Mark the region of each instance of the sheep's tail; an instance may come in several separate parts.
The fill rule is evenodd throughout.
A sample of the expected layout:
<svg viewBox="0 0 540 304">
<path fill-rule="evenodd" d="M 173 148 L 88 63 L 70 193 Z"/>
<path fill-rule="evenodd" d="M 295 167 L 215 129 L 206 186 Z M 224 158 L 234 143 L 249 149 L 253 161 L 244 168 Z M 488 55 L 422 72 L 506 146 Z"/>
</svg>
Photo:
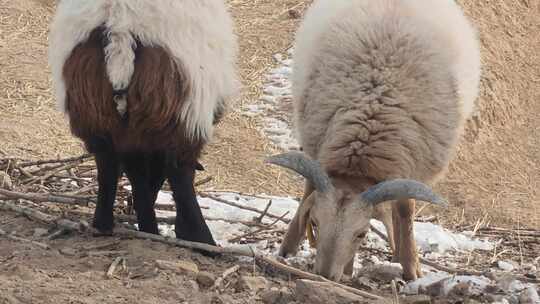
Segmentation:
<svg viewBox="0 0 540 304">
<path fill-rule="evenodd" d="M 127 112 L 127 90 L 134 72 L 135 51 L 136 47 L 136 41 L 131 33 L 127 31 L 110 30 L 105 32 L 107 38 L 107 42 L 104 48 L 107 74 L 113 88 L 113 95 L 118 113 L 122 116 Z"/>
</svg>

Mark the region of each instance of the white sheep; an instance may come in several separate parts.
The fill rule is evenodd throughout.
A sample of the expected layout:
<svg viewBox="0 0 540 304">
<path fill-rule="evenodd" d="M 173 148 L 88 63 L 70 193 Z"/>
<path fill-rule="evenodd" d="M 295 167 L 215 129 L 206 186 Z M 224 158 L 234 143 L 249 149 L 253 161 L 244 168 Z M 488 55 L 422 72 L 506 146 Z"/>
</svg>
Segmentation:
<svg viewBox="0 0 540 304">
<path fill-rule="evenodd" d="M 49 41 L 49 62 L 52 69 L 53 82 L 59 107 L 68 115 L 73 134 L 82 139 L 90 152 L 95 154 L 98 172 L 99 192 L 94 224 L 100 233 L 111 234 L 113 226 L 113 206 L 118 178 L 124 170 L 133 186 L 134 206 L 137 213 L 140 231 L 158 233 L 153 204 L 165 178 L 169 179 L 177 207 L 176 234 L 178 238 L 215 244 L 198 206 L 193 186 L 194 171 L 200 167 L 198 160 L 202 149 L 211 137 L 213 126 L 223 114 L 225 103 L 236 91 L 237 81 L 235 67 L 237 44 L 231 19 L 223 0 L 84 0 L 61 0 L 51 26 Z"/>
<path fill-rule="evenodd" d="M 304 153 L 288 153 L 270 158 L 269 162 L 293 169 L 304 176 L 307 181 L 303 200 L 290 226 L 280 250 L 282 256 L 294 254 L 307 229 L 308 237 L 316 240 L 317 252 L 315 270 L 328 278 L 339 280 L 345 272 L 351 274 L 354 255 L 369 226 L 369 220 L 374 217 L 381 219 L 387 229 L 395 261 L 402 263 L 405 279 L 410 280 L 421 276 L 413 230 L 415 199 L 441 204 L 445 202 L 428 188 L 442 177 L 453 155 L 465 122 L 473 110 L 478 91 L 480 72 L 480 54 L 475 31 L 453 0 L 318 0 L 310 7 L 296 36 L 294 60 L 293 88 L 295 127 Z M 378 203 L 394 200 L 391 211 Z"/>
</svg>

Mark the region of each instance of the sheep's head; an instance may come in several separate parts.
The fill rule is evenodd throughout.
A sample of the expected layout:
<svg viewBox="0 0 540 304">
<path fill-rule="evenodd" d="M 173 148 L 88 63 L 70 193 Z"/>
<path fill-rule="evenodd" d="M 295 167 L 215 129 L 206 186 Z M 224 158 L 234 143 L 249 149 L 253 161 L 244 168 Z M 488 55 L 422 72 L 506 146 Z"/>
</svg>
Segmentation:
<svg viewBox="0 0 540 304">
<path fill-rule="evenodd" d="M 403 199 L 416 199 L 437 204 L 445 205 L 446 201 L 433 192 L 427 185 L 413 180 L 397 179 L 386 181 L 372 186 L 362 193 L 353 193 L 349 190 L 338 189 L 334 186 L 326 173 L 317 162 L 307 157 L 303 153 L 291 152 L 270 157 L 267 162 L 291 169 L 305 177 L 315 190 L 305 199 L 290 225 L 289 230 L 280 250 L 280 255 L 284 256 L 295 253 L 306 232 L 306 226 L 313 229 L 313 236 L 316 241 L 317 253 L 315 267 L 316 272 L 330 279 L 340 281 L 345 269 L 353 259 L 358 248 L 369 228 L 369 222 L 374 216 L 375 206 L 381 202 Z"/>
</svg>

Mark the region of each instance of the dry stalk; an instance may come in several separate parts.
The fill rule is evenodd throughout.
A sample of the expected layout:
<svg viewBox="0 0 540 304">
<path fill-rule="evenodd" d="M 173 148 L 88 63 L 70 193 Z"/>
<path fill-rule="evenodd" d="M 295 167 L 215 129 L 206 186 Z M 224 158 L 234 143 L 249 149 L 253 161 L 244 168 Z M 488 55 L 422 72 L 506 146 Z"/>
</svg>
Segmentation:
<svg viewBox="0 0 540 304">
<path fill-rule="evenodd" d="M 44 243 L 39 242 L 31 240 L 16 236 L 5 231 L 1 229 L 0 230 L 0 235 L 12 240 L 15 241 L 32 244 L 46 250 L 50 249 L 50 246 Z"/>
<path fill-rule="evenodd" d="M 239 271 L 240 270 L 240 266 L 238 265 L 236 265 L 232 267 L 225 270 L 222 275 L 218 278 L 216 280 L 211 288 L 211 290 L 218 290 L 226 279 L 226 278 Z"/>
<path fill-rule="evenodd" d="M 94 202 L 94 197 L 82 196 L 73 196 L 53 194 L 29 193 L 24 193 L 0 189 L 0 200 L 14 200 L 21 199 L 28 200 L 34 202 L 51 202 L 70 205 L 79 205 L 86 206 L 90 202 Z"/>
<path fill-rule="evenodd" d="M 122 257 L 116 257 L 108 269 L 107 274 L 106 272 L 106 277 L 110 279 L 111 278 L 114 276 L 114 271 L 115 273 L 116 269 L 120 264 L 124 258 Z"/>
<path fill-rule="evenodd" d="M 17 166 L 21 168 L 33 166 L 38 166 L 46 164 L 62 163 L 78 161 L 89 159 L 93 156 L 89 154 L 85 154 L 80 156 L 76 157 L 61 159 L 55 159 L 45 160 L 26 162 L 22 163 Z"/>
<path fill-rule="evenodd" d="M 215 201 L 228 205 L 238 208 L 254 212 L 259 214 L 263 214 L 264 212 L 263 210 L 259 210 L 259 209 L 247 206 L 244 206 L 234 202 L 223 199 L 208 193 L 202 192 L 198 192 L 199 196 L 206 198 L 209 198 Z M 278 219 L 282 222 L 287 224 L 290 223 L 290 220 L 284 218 L 280 219 L 280 216 L 268 212 L 267 211 L 266 216 L 273 219 Z"/>
<path fill-rule="evenodd" d="M 240 241 L 243 238 L 249 237 L 259 233 L 263 231 L 269 230 L 282 218 L 284 218 L 288 213 L 289 215 L 289 211 L 288 211 L 282 215 L 280 219 L 277 219 L 273 221 L 275 222 L 270 223 L 268 226 L 262 227 L 254 231 L 249 232 L 244 234 L 243 235 L 232 238 L 229 240 L 227 241 L 232 243 Z"/>
<path fill-rule="evenodd" d="M 258 223 L 262 223 L 262 221 L 264 217 L 268 212 L 268 211 L 272 204 L 272 200 L 270 199 L 268 203 L 262 213 L 255 221 Z"/>
</svg>

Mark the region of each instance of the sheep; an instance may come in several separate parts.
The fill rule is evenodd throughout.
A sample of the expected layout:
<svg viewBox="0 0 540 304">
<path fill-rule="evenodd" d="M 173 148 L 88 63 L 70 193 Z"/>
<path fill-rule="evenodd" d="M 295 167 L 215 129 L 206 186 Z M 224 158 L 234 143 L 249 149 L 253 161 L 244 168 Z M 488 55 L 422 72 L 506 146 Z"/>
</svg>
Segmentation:
<svg viewBox="0 0 540 304">
<path fill-rule="evenodd" d="M 466 120 L 471 115 L 478 92 L 480 73 L 479 47 L 475 31 L 453 0 L 356 0 L 318 0 L 309 8 L 297 33 L 294 46 L 293 93 L 295 130 L 303 152 L 290 152 L 271 157 L 266 162 L 294 170 L 306 178 L 304 195 L 278 253 L 284 257 L 295 253 L 307 230 L 307 235 L 317 249 L 315 272 L 338 282 L 343 275 L 352 273 L 354 255 L 369 226 L 369 219 L 376 218 L 382 220 L 387 230 L 394 261 L 402 264 L 404 280 L 414 280 L 421 276 L 413 230 L 415 199 L 443 205 L 447 202 L 429 188 L 443 176 L 454 154 Z M 379 203 L 393 201 L 392 205 Z"/>
<path fill-rule="evenodd" d="M 213 127 L 223 115 L 227 102 L 236 92 L 237 80 L 235 62 L 237 43 L 232 27 L 232 20 L 223 0 L 165 0 L 161 1 L 141 0 L 64 0 L 59 3 L 50 29 L 49 44 L 49 58 L 58 105 L 68 118 L 72 133 L 83 141 L 87 150 L 94 154 L 97 167 L 99 190 L 93 223 L 98 235 L 111 235 L 114 227 L 113 213 L 118 177 L 125 172 L 131 183 L 139 230 L 155 234 L 159 233 L 153 204 L 166 178 L 170 182 L 177 211 L 175 226 L 176 238 L 216 245 L 198 205 L 193 184 L 195 170 L 203 169 L 198 160 L 205 145 L 211 138 Z"/>
</svg>

